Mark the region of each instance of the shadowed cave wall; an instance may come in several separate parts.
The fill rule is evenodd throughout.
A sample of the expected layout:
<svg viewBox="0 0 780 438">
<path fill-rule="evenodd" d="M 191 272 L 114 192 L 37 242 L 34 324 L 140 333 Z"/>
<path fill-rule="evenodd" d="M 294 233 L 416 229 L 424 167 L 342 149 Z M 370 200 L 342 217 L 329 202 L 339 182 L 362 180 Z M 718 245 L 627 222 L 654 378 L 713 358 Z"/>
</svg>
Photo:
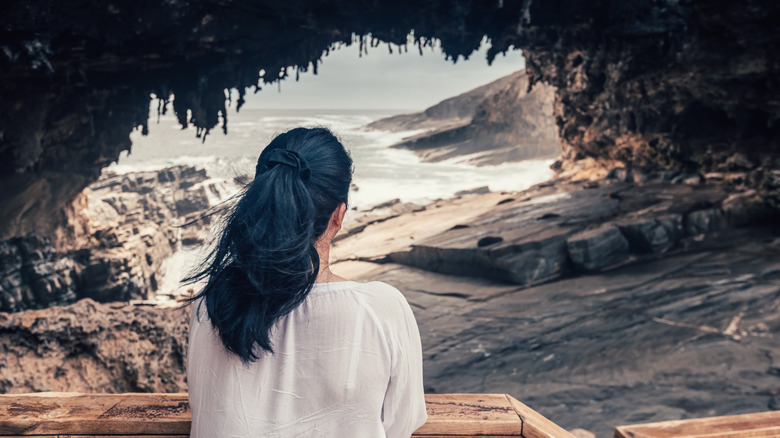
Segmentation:
<svg viewBox="0 0 780 438">
<path fill-rule="evenodd" d="M 671 168 L 698 172 L 744 170 L 746 184 L 758 190 L 764 203 L 775 203 L 780 182 L 780 105 L 778 101 L 780 62 L 776 55 L 780 39 L 780 4 L 772 1 L 726 1 L 642 0 L 585 2 L 570 0 L 499 0 L 487 2 L 457 0 L 338 2 L 292 0 L 287 2 L 211 0 L 28 2 L 13 0 L 0 4 L 0 150 L 0 241 L 34 232 L 51 238 L 59 249 L 72 246 L 81 229 L 72 201 L 121 151 L 130 149 L 129 132 L 147 126 L 150 92 L 165 98 L 175 93 L 174 109 L 182 124 L 192 124 L 202 135 L 214 128 L 228 130 L 229 124 L 217 127 L 219 113 L 225 115 L 225 89 L 261 85 L 295 75 L 295 69 L 312 69 L 334 44 L 354 42 L 368 47 L 383 42 L 404 44 L 411 29 L 422 47 L 436 37 L 449 57 L 472 54 L 485 34 L 492 40 L 491 57 L 513 46 L 523 49 L 532 83 L 544 81 L 557 87 L 554 113 L 559 129 L 565 163 L 589 156 L 601 160 L 617 160 L 638 168 Z M 371 33 L 373 38 L 352 38 Z"/>
</svg>

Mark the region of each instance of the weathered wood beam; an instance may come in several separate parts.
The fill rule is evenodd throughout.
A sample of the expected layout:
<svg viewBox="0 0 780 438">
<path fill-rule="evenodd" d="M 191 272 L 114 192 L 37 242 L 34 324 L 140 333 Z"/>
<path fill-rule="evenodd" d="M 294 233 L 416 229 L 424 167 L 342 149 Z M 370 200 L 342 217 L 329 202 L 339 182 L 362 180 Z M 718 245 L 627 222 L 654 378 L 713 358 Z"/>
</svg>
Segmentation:
<svg viewBox="0 0 780 438">
<path fill-rule="evenodd" d="M 780 411 L 773 411 L 738 415 L 667 421 L 652 423 L 618 426 L 615 431 L 614 438 L 767 438 L 780 438 Z"/>
<path fill-rule="evenodd" d="M 130 438 L 142 435 L 147 438 L 189 437 L 191 414 L 186 393 L 166 394 L 92 394 L 70 393 L 38 393 L 34 394 L 0 395 L 0 437 L 47 437 L 66 435 L 71 438 L 92 437 Z M 436 436 L 440 438 L 477 436 L 486 437 L 573 438 L 568 432 L 507 394 L 427 394 L 426 399 L 429 418 L 427 423 L 418 429 L 413 436 L 418 437 Z"/>
</svg>

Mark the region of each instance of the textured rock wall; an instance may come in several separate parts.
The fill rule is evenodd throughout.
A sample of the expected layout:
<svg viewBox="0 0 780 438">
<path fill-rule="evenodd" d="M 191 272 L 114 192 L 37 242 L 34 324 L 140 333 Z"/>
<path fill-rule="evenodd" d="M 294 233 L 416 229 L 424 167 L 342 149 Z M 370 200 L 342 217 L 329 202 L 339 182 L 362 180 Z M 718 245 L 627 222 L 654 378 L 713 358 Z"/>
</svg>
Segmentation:
<svg viewBox="0 0 780 438">
<path fill-rule="evenodd" d="M 18 393 L 47 391 L 70 392 L 186 392 L 186 353 L 189 324 L 189 309 L 152 307 L 120 304 L 101 304 L 89 299 L 84 299 L 73 305 L 11 314 L 0 312 L 0 343 L 3 347 L 3 353 L 0 357 L 0 393 Z"/>
<path fill-rule="evenodd" d="M 85 297 L 104 302 L 147 298 L 158 289 L 162 264 L 179 246 L 202 243 L 211 221 L 208 217 L 198 220 L 205 211 L 227 195 L 231 189 L 221 182 L 207 179 L 206 171 L 184 166 L 162 170 L 105 176 L 84 191 L 79 218 L 86 218 L 82 234 L 74 234 L 58 246 L 47 238 L 33 234 L 0 242 L 0 311 L 12 311 L 66 304 Z"/>
<path fill-rule="evenodd" d="M 184 126 L 189 123 L 206 132 L 217 125 L 219 114 L 225 115 L 225 88 L 268 84 L 300 69 L 316 68 L 318 60 L 336 44 L 353 42 L 353 35 L 373 34 L 358 41 L 365 50 L 381 41 L 403 44 L 412 28 L 421 47 L 438 37 L 445 52 L 453 57 L 471 54 L 486 34 L 492 42 L 490 58 L 512 46 L 524 49 L 532 82 L 545 81 L 557 88 L 555 112 L 568 163 L 582 156 L 621 160 L 633 166 L 662 167 L 709 171 L 736 165 L 748 168 L 748 184 L 764 193 L 764 200 L 777 203 L 780 104 L 777 100 L 780 63 L 775 55 L 780 41 L 780 4 L 771 0 L 732 1 L 646 0 L 581 2 L 574 0 L 509 0 L 471 3 L 458 0 L 351 2 L 333 3 L 313 0 L 271 1 L 172 1 L 149 5 L 129 0 L 80 2 L 78 9 L 66 2 L 9 0 L 0 5 L 0 185 L 0 240 L 24 235 L 35 229 L 50 237 L 63 224 L 60 212 L 123 150 L 130 149 L 129 130 L 146 124 L 150 92 L 166 99 L 175 92 L 174 110 Z M 737 163 L 732 157 L 739 150 L 747 160 Z"/>
</svg>

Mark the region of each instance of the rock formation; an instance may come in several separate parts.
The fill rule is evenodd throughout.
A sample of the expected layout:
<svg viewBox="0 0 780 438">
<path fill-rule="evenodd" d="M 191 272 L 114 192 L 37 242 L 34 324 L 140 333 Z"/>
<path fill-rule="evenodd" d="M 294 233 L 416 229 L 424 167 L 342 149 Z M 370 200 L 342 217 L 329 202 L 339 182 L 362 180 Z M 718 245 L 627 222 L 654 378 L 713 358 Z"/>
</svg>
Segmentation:
<svg viewBox="0 0 780 438">
<path fill-rule="evenodd" d="M 130 147 L 127 133 L 147 123 L 150 92 L 165 99 L 175 93 L 174 109 L 183 125 L 191 124 L 206 133 L 218 123 L 220 112 L 226 121 L 224 89 L 262 85 L 290 75 L 292 69 L 312 69 L 335 44 L 357 42 L 365 50 L 381 41 L 405 45 L 408 32 L 414 28 L 417 44 L 424 45 L 438 37 L 445 53 L 453 57 L 471 54 L 485 35 L 491 40 L 490 58 L 512 46 L 524 50 L 531 85 L 545 81 L 556 88 L 554 112 L 567 164 L 583 157 L 619 160 L 633 167 L 668 168 L 705 172 L 744 169 L 747 184 L 758 192 L 758 202 L 777 208 L 780 149 L 779 133 L 780 105 L 774 97 L 780 86 L 780 67 L 776 55 L 779 39 L 780 3 L 769 0 L 695 2 L 636 0 L 622 2 L 536 1 L 509 0 L 472 4 L 459 1 L 346 3 L 333 7 L 307 0 L 280 3 L 271 1 L 167 2 L 156 7 L 141 7 L 129 0 L 106 2 L 87 0 L 75 14 L 69 4 L 52 0 L 32 2 L 12 0 L 0 6 L 0 73 L 0 183 L 4 189 L 0 203 L 0 240 L 23 236 L 34 230 L 50 238 L 63 223 L 64 213 L 79 192 L 97 178 L 101 169 Z"/>
<path fill-rule="evenodd" d="M 331 254 L 334 272 L 360 281 L 381 280 L 397 286 L 410 301 L 419 325 L 423 345 L 426 392 L 509 392 L 568 429 L 580 427 L 605 437 L 619 424 L 762 411 L 780 406 L 777 392 L 780 354 L 776 337 L 780 326 L 780 235 L 772 227 L 735 228 L 727 225 L 740 216 L 739 204 L 719 186 L 654 180 L 637 186 L 615 178 L 598 181 L 555 180 L 516 194 L 476 191 L 423 206 L 388 202 L 348 221 Z M 100 304 L 87 298 L 69 306 L 0 314 L 0 392 L 49 391 L 119 392 L 132 391 L 186 391 L 185 369 L 188 311 L 170 307 L 118 303 Z M 451 276 L 435 262 L 437 254 L 449 264 L 478 261 L 482 266 L 468 270 L 465 263 Z M 414 247 L 426 247 L 428 257 L 417 262 L 394 258 Z M 530 280 L 519 284 L 485 278 L 490 269 Z M 560 262 L 560 270 L 551 274 L 543 268 Z M 520 228 L 531 231 L 522 237 Z"/>
<path fill-rule="evenodd" d="M 173 307 L 166 308 L 116 303 L 103 305 L 88 298 L 71 305 L 41 310 L 30 310 L 12 314 L 0 313 L 0 343 L 3 347 L 3 353 L 0 357 L 0 393 L 14 393 L 48 391 L 71 392 L 175 392 L 186 391 L 186 350 L 189 325 L 189 310 Z"/>
<path fill-rule="evenodd" d="M 528 78 L 524 71 L 520 71 L 439 103 L 420 113 L 400 115 L 379 120 L 367 125 L 372 128 L 390 130 L 407 130 L 428 129 L 424 133 L 411 137 L 392 147 L 412 149 L 426 161 L 437 161 L 465 155 L 468 161 L 475 164 L 498 164 L 502 162 L 536 158 L 550 158 L 560 156 L 560 147 L 552 114 L 554 89 L 541 83 L 529 92 Z"/>
<path fill-rule="evenodd" d="M 231 190 L 222 182 L 209 180 L 204 170 L 181 166 L 157 171 L 140 172 L 118 175 L 108 174 L 92 185 L 82 195 L 82 211 L 74 220 L 87 219 L 80 224 L 84 228 L 58 244 L 35 233 L 0 242 L 0 311 L 12 311 L 66 304 L 85 297 L 104 302 L 148 298 L 157 290 L 161 265 L 182 244 L 189 245 L 201 243 L 211 221 L 208 216 L 196 221 Z"/>
<path fill-rule="evenodd" d="M 723 204 L 729 195 L 722 187 L 711 185 L 672 183 L 658 179 L 667 174 L 657 174 L 643 184 L 628 183 L 614 179 L 577 183 L 584 185 L 586 190 L 575 184 L 575 190 L 560 182 L 545 183 L 525 192 L 522 198 L 507 197 L 482 216 L 471 219 L 467 226 L 450 228 L 423 239 L 417 239 L 407 248 L 389 253 L 389 260 L 426 270 L 455 275 L 467 275 L 528 285 L 559 278 L 578 272 L 594 272 L 623 263 L 685 247 L 698 238 L 727 226 L 727 218 L 744 216 L 744 205 Z"/>
</svg>

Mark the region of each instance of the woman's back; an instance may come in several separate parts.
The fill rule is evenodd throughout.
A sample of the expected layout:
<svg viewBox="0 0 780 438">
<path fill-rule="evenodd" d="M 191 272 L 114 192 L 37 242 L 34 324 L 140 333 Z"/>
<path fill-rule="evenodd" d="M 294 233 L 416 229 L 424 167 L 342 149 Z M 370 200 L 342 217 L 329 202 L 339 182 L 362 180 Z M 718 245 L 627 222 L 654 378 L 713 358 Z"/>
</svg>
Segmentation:
<svg viewBox="0 0 780 438">
<path fill-rule="evenodd" d="M 205 307 L 196 301 L 192 307 L 201 311 L 196 319 L 194 310 L 191 323 L 188 377 L 193 414 L 192 437 L 221 437 L 407 437 L 426 421 L 421 366 L 422 361 L 419 333 L 409 305 L 397 289 L 382 282 L 361 283 L 342 281 L 331 283 L 316 283 L 304 301 L 275 324 L 270 333 L 274 354 L 258 351 L 258 361 L 244 364 L 238 356 L 228 352 L 209 322 Z"/>
</svg>

